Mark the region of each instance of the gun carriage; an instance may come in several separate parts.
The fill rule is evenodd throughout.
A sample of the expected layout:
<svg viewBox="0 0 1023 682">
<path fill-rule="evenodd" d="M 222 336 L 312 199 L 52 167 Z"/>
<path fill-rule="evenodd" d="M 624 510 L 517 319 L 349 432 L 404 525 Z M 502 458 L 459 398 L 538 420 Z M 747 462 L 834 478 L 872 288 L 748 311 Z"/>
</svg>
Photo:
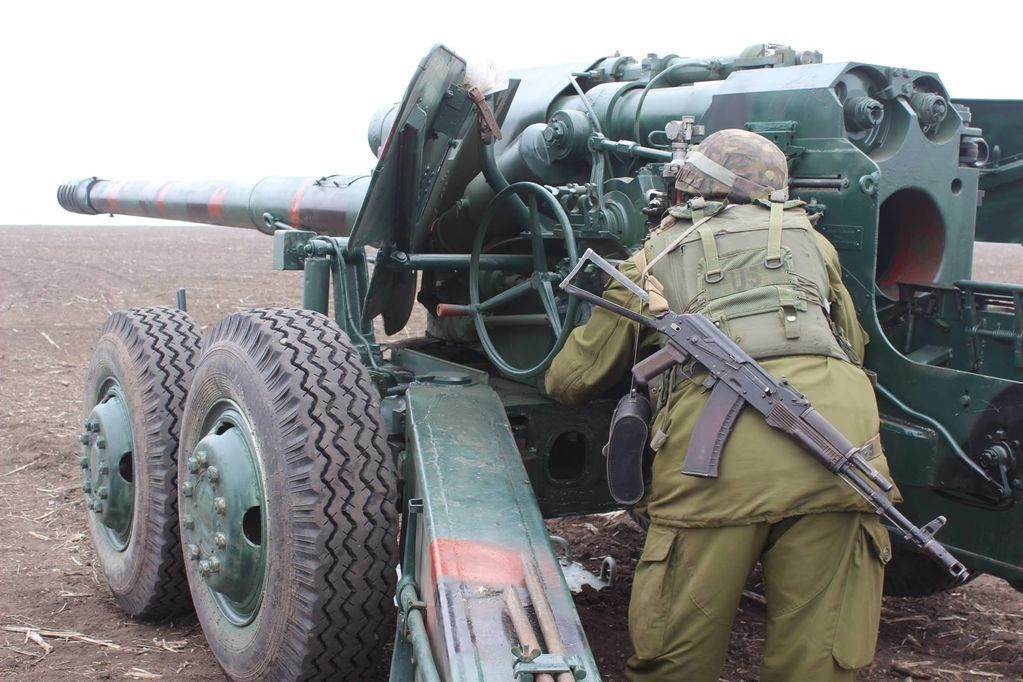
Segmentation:
<svg viewBox="0 0 1023 682">
<path fill-rule="evenodd" d="M 616 395 L 580 408 L 555 404 L 542 394 L 541 374 L 586 310 L 558 287 L 588 248 L 610 260 L 628 257 L 674 199 L 673 177 L 687 145 L 716 130 L 741 127 L 771 138 L 790 159 L 790 194 L 804 201 L 842 257 L 844 279 L 871 340 L 865 365 L 877 375 L 883 442 L 910 520 L 947 513 L 943 542 L 966 567 L 1023 585 L 1020 441 L 1023 437 L 1023 286 L 972 280 L 974 241 L 1023 242 L 1019 202 L 1022 145 L 1018 102 L 952 100 L 936 73 L 861 63 L 821 64 L 821 54 L 759 44 L 731 57 L 611 56 L 587 64 L 522 71 L 494 92 L 467 79 L 465 61 L 439 46 L 420 63 L 401 103 L 374 116 L 368 138 L 379 162 L 369 175 L 230 182 L 114 182 L 90 178 L 60 186 L 58 198 L 71 212 L 155 217 L 257 229 L 273 235 L 273 268 L 304 271 L 303 310 L 260 310 L 231 315 L 202 339 L 184 310 L 153 308 L 115 313 L 105 327 L 88 375 L 81 465 L 94 542 L 115 596 L 131 615 L 164 615 L 194 606 L 217 659 L 232 678 L 363 678 L 397 617 L 391 679 L 600 679 L 542 518 L 614 510 L 601 453 Z M 954 585 L 946 573 L 904 546 L 889 567 L 888 590 L 901 595 L 928 594 Z M 372 322 L 379 316 L 388 335 L 404 328 L 417 301 L 427 309 L 428 337 L 399 344 L 380 343 Z"/>
</svg>

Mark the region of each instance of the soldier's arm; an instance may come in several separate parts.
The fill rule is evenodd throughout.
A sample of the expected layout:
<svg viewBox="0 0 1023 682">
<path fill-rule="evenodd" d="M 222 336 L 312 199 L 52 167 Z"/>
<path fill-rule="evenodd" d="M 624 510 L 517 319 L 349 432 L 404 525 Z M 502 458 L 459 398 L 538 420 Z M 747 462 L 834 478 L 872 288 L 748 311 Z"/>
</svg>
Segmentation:
<svg viewBox="0 0 1023 682">
<path fill-rule="evenodd" d="M 832 244 L 821 234 L 817 231 L 818 243 L 825 261 L 829 280 L 831 311 L 831 317 L 851 344 L 861 365 L 864 357 L 865 347 L 869 341 L 869 337 L 858 321 L 852 299 L 842 280 L 841 268 L 837 252 Z"/>
<path fill-rule="evenodd" d="M 605 393 L 625 378 L 633 365 L 636 334 L 640 332 L 641 353 L 656 342 L 654 335 L 640 329 L 638 324 L 601 308 L 595 308 L 589 321 L 572 332 L 563 348 L 555 357 L 545 376 L 545 386 L 547 393 L 560 402 L 567 404 L 582 404 Z M 603 294 L 604 299 L 648 315 L 645 305 L 624 287 L 613 280 Z M 639 271 L 631 259 L 621 265 L 621 272 L 634 281 L 639 281 Z"/>
</svg>

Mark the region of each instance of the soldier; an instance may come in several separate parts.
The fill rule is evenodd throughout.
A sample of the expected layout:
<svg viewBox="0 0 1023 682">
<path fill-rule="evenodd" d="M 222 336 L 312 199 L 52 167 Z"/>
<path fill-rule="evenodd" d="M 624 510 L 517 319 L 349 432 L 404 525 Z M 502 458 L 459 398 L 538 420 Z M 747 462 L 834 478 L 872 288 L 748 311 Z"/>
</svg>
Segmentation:
<svg viewBox="0 0 1023 682">
<path fill-rule="evenodd" d="M 689 368 L 679 367 L 661 376 L 650 446 L 655 452 L 649 484 L 641 505 L 651 524 L 635 574 L 629 614 L 630 635 L 635 652 L 626 665 L 629 680 L 716 681 L 727 653 L 731 626 L 747 580 L 756 564 L 761 562 L 767 602 L 767 633 L 761 678 L 764 682 L 849 680 L 873 659 L 880 614 L 883 570 L 891 554 L 888 534 L 871 508 L 858 494 L 810 457 L 793 439 L 765 425 L 757 412 L 743 409 L 727 441 L 716 480 L 681 474 L 686 449 L 706 396 Z M 786 378 L 854 444 L 874 442 L 872 465 L 889 476 L 878 442 L 879 420 L 873 389 L 860 364 L 867 339 L 842 281 L 837 252 L 812 226 L 800 201 L 786 201 L 787 162 L 779 148 L 761 136 L 739 129 L 716 132 L 688 154 L 675 184 L 683 197 L 639 251 L 621 266 L 621 271 L 652 294 L 649 307 L 612 280 L 603 297 L 648 315 L 669 309 L 706 315 L 774 375 Z M 603 394 L 624 379 L 637 358 L 658 348 L 657 334 L 606 310 L 596 308 L 588 322 L 575 330 L 545 376 L 546 391 L 563 403 L 578 404 Z"/>
</svg>

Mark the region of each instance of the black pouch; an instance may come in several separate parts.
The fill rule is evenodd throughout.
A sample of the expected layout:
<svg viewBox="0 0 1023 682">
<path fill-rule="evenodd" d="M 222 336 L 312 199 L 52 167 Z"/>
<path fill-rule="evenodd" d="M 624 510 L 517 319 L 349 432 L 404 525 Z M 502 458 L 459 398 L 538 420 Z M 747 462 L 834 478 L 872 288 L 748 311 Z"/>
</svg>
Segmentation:
<svg viewBox="0 0 1023 682">
<path fill-rule="evenodd" d="M 612 417 L 608 442 L 604 450 L 609 491 L 616 502 L 625 505 L 633 505 L 641 499 L 645 490 L 645 476 L 644 467 L 647 451 L 650 423 L 652 411 L 650 403 L 646 396 L 633 390 L 619 401 Z"/>
</svg>

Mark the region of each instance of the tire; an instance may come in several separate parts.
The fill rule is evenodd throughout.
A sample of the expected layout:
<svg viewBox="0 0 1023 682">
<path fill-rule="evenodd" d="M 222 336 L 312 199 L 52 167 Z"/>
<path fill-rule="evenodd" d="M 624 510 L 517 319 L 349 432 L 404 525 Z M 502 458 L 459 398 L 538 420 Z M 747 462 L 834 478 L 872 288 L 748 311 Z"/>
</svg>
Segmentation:
<svg viewBox="0 0 1023 682">
<path fill-rule="evenodd" d="M 87 506 L 87 521 L 98 561 L 116 601 L 128 615 L 148 619 L 165 619 L 191 609 L 179 539 L 176 484 L 178 437 L 186 394 L 198 354 L 200 336 L 198 327 L 188 315 L 177 309 L 154 307 L 115 312 L 104 324 L 85 378 L 82 470 Z"/>
<path fill-rule="evenodd" d="M 937 563 L 926 556 L 893 542 L 892 549 L 892 560 L 885 566 L 884 595 L 895 597 L 923 597 L 941 593 L 962 585 Z M 970 582 L 980 574 L 972 571 L 966 582 Z"/>
<path fill-rule="evenodd" d="M 226 674 L 234 680 L 367 679 L 394 626 L 394 594 L 397 562 L 397 479 L 372 385 L 358 355 L 341 329 L 322 314 L 301 310 L 262 309 L 235 314 L 216 324 L 204 344 L 185 410 L 179 458 L 182 541 L 186 549 L 186 569 L 196 612 L 211 648 Z"/>
</svg>

